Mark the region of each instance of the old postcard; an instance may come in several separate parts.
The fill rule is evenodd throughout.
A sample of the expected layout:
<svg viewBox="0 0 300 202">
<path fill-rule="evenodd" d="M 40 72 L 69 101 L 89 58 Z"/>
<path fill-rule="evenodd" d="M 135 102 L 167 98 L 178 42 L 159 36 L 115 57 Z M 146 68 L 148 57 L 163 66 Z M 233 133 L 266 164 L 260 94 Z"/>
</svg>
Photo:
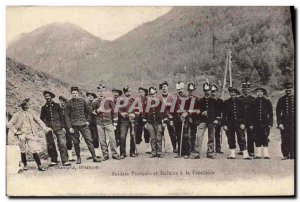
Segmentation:
<svg viewBox="0 0 300 202">
<path fill-rule="evenodd" d="M 294 7 L 227 7 L 220 6 L 208 7 L 111 7 L 7 6 L 6 11 L 6 141 L 6 176 L 7 196 L 53 196 L 57 197 L 92 196 L 100 197 L 147 196 L 189 197 L 202 196 L 295 196 L 295 190 L 295 73 L 295 20 Z"/>
</svg>

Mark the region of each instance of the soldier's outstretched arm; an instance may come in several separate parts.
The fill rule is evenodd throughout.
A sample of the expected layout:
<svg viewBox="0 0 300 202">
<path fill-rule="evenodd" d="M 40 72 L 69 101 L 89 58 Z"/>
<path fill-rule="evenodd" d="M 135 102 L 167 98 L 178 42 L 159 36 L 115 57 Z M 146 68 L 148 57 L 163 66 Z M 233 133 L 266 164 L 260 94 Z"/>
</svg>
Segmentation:
<svg viewBox="0 0 300 202">
<path fill-rule="evenodd" d="M 31 113 L 33 118 L 38 124 L 40 126 L 44 129 L 43 130 L 47 131 L 51 129 L 49 128 L 48 128 L 42 120 L 32 111 L 29 112 Z"/>
</svg>

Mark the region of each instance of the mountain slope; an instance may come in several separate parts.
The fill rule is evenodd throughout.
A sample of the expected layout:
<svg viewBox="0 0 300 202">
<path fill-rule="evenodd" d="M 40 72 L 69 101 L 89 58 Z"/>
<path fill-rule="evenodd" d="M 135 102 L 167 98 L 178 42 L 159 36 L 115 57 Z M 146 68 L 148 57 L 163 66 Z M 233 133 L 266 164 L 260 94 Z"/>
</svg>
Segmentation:
<svg viewBox="0 0 300 202">
<path fill-rule="evenodd" d="M 93 53 L 98 44 L 104 45 L 108 42 L 102 40 L 79 27 L 70 23 L 54 23 L 43 26 L 31 32 L 22 35 L 8 45 L 7 50 L 7 55 L 27 65 L 32 66 L 41 71 L 47 72 L 61 76 L 67 74 L 72 71 L 73 67 L 78 65 L 83 58 Z"/>
<path fill-rule="evenodd" d="M 110 87 L 120 87 L 129 83 L 135 87 L 142 85 L 155 85 L 162 80 L 168 80 L 173 86 L 179 80 L 196 82 L 198 86 L 205 80 L 206 75 L 214 82 L 222 80 L 226 58 L 226 52 L 229 47 L 232 51 L 233 59 L 232 67 L 235 85 L 239 85 L 245 77 L 250 77 L 253 83 L 267 85 L 277 88 L 281 86 L 287 67 L 294 69 L 294 48 L 289 7 L 174 7 L 171 11 L 151 22 L 145 23 L 114 41 L 105 43 L 96 43 L 90 48 L 82 50 L 79 55 L 73 53 L 69 46 L 69 42 L 65 44 L 65 52 L 70 53 L 69 57 L 55 53 L 56 48 L 50 51 L 37 54 L 39 47 L 32 48 L 32 52 L 27 53 L 25 48 L 20 48 L 20 54 L 25 56 L 13 54 L 13 58 L 19 61 L 31 63 L 38 61 L 37 66 L 44 63 L 39 60 L 45 60 L 46 70 L 60 78 L 77 82 L 84 86 L 94 88 L 98 82 L 105 82 Z M 53 64 L 57 71 L 52 71 L 49 64 Z M 61 57 L 61 63 L 54 63 Z M 7 51 L 9 56 L 11 52 Z"/>
<path fill-rule="evenodd" d="M 41 108 L 45 101 L 43 94 L 43 90 L 49 90 L 56 94 L 55 101 L 58 102 L 58 96 L 61 95 L 68 97 L 69 93 L 69 89 L 70 85 L 46 73 L 36 71 L 30 67 L 24 65 L 13 60 L 9 58 L 6 58 L 6 107 L 7 107 L 6 111 L 11 114 L 15 113 L 18 109 L 18 105 L 20 101 L 26 98 L 31 98 L 30 105 L 34 111 L 39 114 Z"/>
</svg>

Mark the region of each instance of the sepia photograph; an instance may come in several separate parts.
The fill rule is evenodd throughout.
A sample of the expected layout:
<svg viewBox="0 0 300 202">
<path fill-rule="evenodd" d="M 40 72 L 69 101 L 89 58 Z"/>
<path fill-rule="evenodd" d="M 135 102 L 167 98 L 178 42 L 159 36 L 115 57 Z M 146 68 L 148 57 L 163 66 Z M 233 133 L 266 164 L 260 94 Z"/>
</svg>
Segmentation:
<svg viewBox="0 0 300 202">
<path fill-rule="evenodd" d="M 295 41 L 296 36 L 295 17 L 296 9 L 292 6 L 6 6 L 6 148 L 6 184 L 6 195 L 11 198 L 16 197 L 232 197 L 295 197 L 296 173 L 295 165 L 296 151 L 295 133 L 296 107 Z"/>
</svg>

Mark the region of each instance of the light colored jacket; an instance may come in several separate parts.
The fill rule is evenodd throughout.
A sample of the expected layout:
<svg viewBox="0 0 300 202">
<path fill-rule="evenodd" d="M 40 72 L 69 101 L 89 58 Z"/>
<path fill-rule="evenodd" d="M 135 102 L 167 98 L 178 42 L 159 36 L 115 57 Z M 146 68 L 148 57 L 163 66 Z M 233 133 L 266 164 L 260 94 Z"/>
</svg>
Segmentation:
<svg viewBox="0 0 300 202">
<path fill-rule="evenodd" d="M 20 131 L 21 127 L 24 122 L 25 118 L 25 111 L 21 110 L 20 110 L 13 115 L 11 119 L 8 123 L 7 126 L 11 131 L 14 135 L 15 134 L 19 131 Z M 33 133 L 36 134 L 38 133 L 38 129 L 35 127 L 33 123 L 36 122 L 43 130 L 47 130 L 47 126 L 44 123 L 33 111 L 29 110 L 28 111 L 27 110 L 29 117 Z"/>
</svg>

